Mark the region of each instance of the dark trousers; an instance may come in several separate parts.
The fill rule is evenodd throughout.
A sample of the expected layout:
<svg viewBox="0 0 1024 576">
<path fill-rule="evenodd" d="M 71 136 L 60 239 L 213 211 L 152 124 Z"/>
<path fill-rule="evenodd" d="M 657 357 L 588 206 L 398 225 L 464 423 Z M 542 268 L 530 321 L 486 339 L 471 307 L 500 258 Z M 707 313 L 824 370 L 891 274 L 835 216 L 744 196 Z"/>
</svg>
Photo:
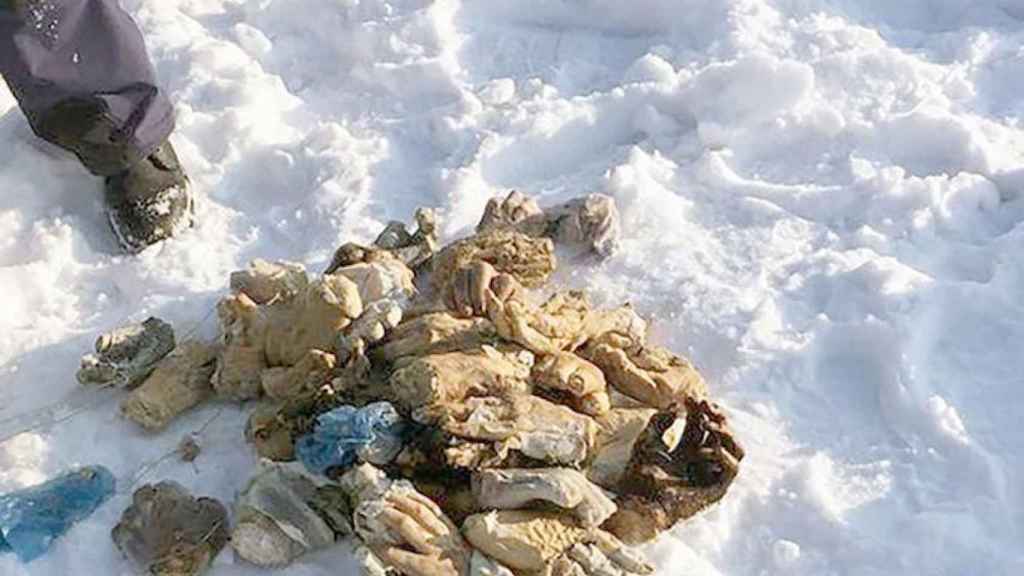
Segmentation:
<svg viewBox="0 0 1024 576">
<path fill-rule="evenodd" d="M 0 0 L 0 71 L 36 133 L 41 137 L 76 154 L 90 171 L 103 176 L 117 174 L 148 155 L 168 137 L 174 125 L 173 109 L 165 95 L 157 86 L 154 72 L 137 25 L 115 0 Z"/>
</svg>

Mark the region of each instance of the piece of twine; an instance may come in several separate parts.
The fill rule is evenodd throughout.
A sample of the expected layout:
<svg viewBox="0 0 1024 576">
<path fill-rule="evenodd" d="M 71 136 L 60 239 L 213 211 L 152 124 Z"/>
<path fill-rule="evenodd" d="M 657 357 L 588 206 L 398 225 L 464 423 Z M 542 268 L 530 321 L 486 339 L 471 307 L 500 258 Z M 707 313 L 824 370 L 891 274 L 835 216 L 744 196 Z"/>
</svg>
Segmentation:
<svg viewBox="0 0 1024 576">
<path fill-rule="evenodd" d="M 177 457 L 181 458 L 183 449 L 181 442 L 174 449 L 170 450 L 159 456 L 144 463 L 137 468 L 132 473 L 125 476 L 116 483 L 120 487 L 117 491 L 118 494 L 125 494 L 131 492 L 140 481 L 151 472 L 156 469 L 159 465 L 172 458 Z M 203 425 L 187 434 L 183 439 L 190 439 L 195 440 L 202 437 L 209 427 L 223 415 L 224 409 L 222 406 Z"/>
<path fill-rule="evenodd" d="M 68 422 L 80 415 L 95 411 L 106 406 L 122 395 L 123 391 L 112 386 L 79 388 L 71 392 L 60 401 L 19 415 L 0 420 L 0 445 L 1 445 L 20 435 L 37 431 L 46 428 L 52 428 Z M 187 341 L 195 335 L 216 311 L 216 303 L 185 333 L 183 341 Z M 132 314 L 130 313 L 123 317 L 117 325 L 124 326 Z"/>
</svg>

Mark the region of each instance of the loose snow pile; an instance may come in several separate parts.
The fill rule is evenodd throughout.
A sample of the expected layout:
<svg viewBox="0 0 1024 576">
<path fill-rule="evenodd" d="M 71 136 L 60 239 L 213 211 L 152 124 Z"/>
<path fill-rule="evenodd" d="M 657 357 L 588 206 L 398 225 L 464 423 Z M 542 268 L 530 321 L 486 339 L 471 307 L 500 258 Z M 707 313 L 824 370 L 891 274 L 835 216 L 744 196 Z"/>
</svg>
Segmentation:
<svg viewBox="0 0 1024 576">
<path fill-rule="evenodd" d="M 727 409 L 748 456 L 727 500 L 648 549 L 661 574 L 851 574 L 1020 574 L 1024 569 L 1024 435 L 1020 434 L 1023 357 L 1024 207 L 1024 4 L 1019 0 L 525 0 L 514 2 L 395 0 L 124 0 L 144 30 L 162 81 L 179 109 L 175 144 L 201 195 L 199 227 L 137 257 L 118 256 L 102 212 L 100 185 L 69 157 L 35 140 L 9 94 L 0 95 L 0 347 L 0 492 L 32 484 L 78 465 L 106 465 L 119 479 L 119 493 L 30 566 L 0 555 L 0 574 L 131 574 L 109 539 L 135 480 L 175 479 L 194 492 L 232 502 L 257 463 L 239 441 L 247 408 L 216 404 L 191 413 L 158 436 L 145 436 L 119 418 L 114 397 L 78 386 L 73 373 L 97 332 L 156 314 L 184 332 L 212 336 L 224 277 L 254 258 L 301 260 L 308 268 L 323 269 L 341 239 L 371 240 L 389 219 L 410 220 L 417 205 L 437 207 L 446 241 L 468 234 L 489 198 L 518 187 L 549 205 L 595 191 L 614 197 L 623 215 L 623 249 L 606 263 L 563 266 L 556 281 L 585 289 L 604 305 L 630 299 L 665 345 L 694 359 Z M 303 558 L 284 575 L 355 574 L 350 553 L 344 547 Z M 164 456 L 195 430 L 203 451 L 190 465 Z M 219 576 L 258 573 L 223 553 L 210 573 Z"/>
</svg>

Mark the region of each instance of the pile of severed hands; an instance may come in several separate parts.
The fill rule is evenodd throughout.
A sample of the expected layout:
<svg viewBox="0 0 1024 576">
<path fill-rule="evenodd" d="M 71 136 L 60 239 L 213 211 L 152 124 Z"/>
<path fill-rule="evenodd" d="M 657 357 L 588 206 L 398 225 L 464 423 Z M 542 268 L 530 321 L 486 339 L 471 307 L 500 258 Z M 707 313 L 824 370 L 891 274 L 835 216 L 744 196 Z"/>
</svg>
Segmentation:
<svg viewBox="0 0 1024 576">
<path fill-rule="evenodd" d="M 211 396 L 259 401 L 245 434 L 267 463 L 237 500 L 231 545 L 240 557 L 262 566 L 280 566 L 346 536 L 358 539 L 357 554 L 366 574 L 421 576 L 516 575 L 614 576 L 652 573 L 653 569 L 634 548 L 720 500 L 736 477 L 744 454 L 721 407 L 710 401 L 705 381 L 689 361 L 648 341 L 647 324 L 629 305 L 597 310 L 580 291 L 556 291 L 541 299 L 561 254 L 613 255 L 622 229 L 613 199 L 595 194 L 546 209 L 519 192 L 490 201 L 475 234 L 440 248 L 435 213 L 421 209 L 415 233 L 393 221 L 371 247 L 350 243 L 339 248 L 324 274 L 311 279 L 300 264 L 258 261 L 231 276 L 232 293 L 218 305 L 222 336 L 214 343 L 187 342 L 158 362 L 142 328 L 120 334 L 116 350 L 140 350 L 143 362 L 106 353 L 106 341 L 83 367 L 82 382 L 101 379 L 135 387 L 123 405 L 126 415 L 149 429 L 161 429 L 175 416 Z"/>
</svg>

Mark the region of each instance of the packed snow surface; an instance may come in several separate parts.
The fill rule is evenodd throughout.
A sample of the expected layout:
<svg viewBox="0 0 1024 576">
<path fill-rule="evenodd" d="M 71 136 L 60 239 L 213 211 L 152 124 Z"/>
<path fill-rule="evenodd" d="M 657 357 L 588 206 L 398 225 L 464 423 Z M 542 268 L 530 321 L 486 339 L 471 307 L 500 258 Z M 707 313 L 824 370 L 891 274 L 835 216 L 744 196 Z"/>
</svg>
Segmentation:
<svg viewBox="0 0 1024 576">
<path fill-rule="evenodd" d="M 666 535 L 648 549 L 663 575 L 1014 575 L 1024 573 L 1024 198 L 1024 0 L 965 0 L 122 0 L 143 30 L 160 76 L 179 112 L 174 143 L 199 192 L 199 227 L 136 257 L 118 255 L 100 203 L 101 185 L 65 154 L 36 140 L 7 92 L 0 99 L 0 492 L 36 483 L 77 465 L 102 464 L 119 476 L 120 493 L 30 566 L 0 556 L 2 575 L 131 574 L 108 536 L 136 481 L 170 479 L 230 503 L 257 463 L 241 434 L 248 407 L 215 404 L 193 412 L 160 435 L 147 437 L 117 415 L 115 396 L 81 389 L 73 377 L 79 358 L 100 331 L 155 314 L 175 324 L 179 337 L 216 334 L 214 305 L 230 274 L 254 257 L 294 259 L 319 272 L 341 240 L 370 241 L 389 219 L 409 220 L 420 204 L 440 209 L 446 241 L 468 233 L 489 198 L 515 188 L 539 196 L 543 206 L 592 191 L 613 195 L 624 215 L 624 249 L 606 264 L 566 263 L 559 280 L 591 291 L 603 305 L 628 300 L 653 321 L 658 340 L 695 360 L 730 413 L 749 456 L 733 489 L 720 505 Z M 302 559 L 282 575 L 356 574 L 348 549 L 342 546 Z M 201 454 L 193 465 L 165 457 L 186 433 L 200 429 Z M 263 574 L 224 552 L 210 572 L 215 576 Z"/>
</svg>

